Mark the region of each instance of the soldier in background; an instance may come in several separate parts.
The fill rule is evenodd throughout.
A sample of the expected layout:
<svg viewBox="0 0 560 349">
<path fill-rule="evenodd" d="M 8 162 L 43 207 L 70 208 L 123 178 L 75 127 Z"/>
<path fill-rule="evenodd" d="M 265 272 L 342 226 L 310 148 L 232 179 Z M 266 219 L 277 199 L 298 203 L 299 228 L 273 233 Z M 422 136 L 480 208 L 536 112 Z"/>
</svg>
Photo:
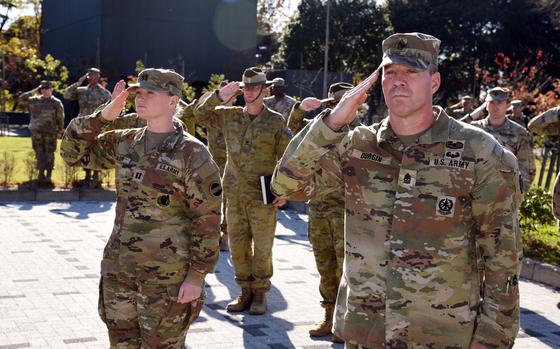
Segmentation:
<svg viewBox="0 0 560 349">
<path fill-rule="evenodd" d="M 472 96 L 466 95 L 461 97 L 461 101 L 445 109 L 446 113 L 450 116 L 456 119 L 461 119 L 466 115 L 474 110 Z"/>
<path fill-rule="evenodd" d="M 100 112 L 92 115 L 73 119 L 65 132 L 60 153 L 69 165 L 84 164 L 96 169 L 117 168 L 117 202 L 114 229 L 102 255 L 99 312 L 108 329 L 111 348 L 161 348 L 178 349 L 183 348 L 188 327 L 198 316 L 204 301 L 203 285 L 206 274 L 212 272 L 218 259 L 218 248 L 221 196 L 219 170 L 205 146 L 193 137 L 184 132 L 182 124 L 173 118 L 180 100 L 183 77 L 171 70 L 159 69 L 146 69 L 139 74 L 139 84 L 131 87 L 136 92 L 135 101 L 138 116 L 147 121 L 147 127 L 103 132 L 103 128 L 118 117 L 125 105 L 128 93 L 122 80 L 114 87 L 117 97 Z"/>
<path fill-rule="evenodd" d="M 271 289 L 270 279 L 273 273 L 272 250 L 277 220 L 277 207 L 285 205 L 285 200 L 278 197 L 270 204 L 264 204 L 260 181 L 261 176 L 272 175 L 277 162 L 282 155 L 290 139 L 291 134 L 283 117 L 265 106 L 263 102 L 264 92 L 268 83 L 265 73 L 258 67 L 250 67 L 243 72 L 242 83 L 232 81 L 195 107 L 195 116 L 200 123 L 210 124 L 212 128 L 219 128 L 224 134 L 227 152 L 227 159 L 223 180 L 224 193 L 227 199 L 226 210 L 230 248 L 235 274 L 235 279 L 241 288 L 241 294 L 226 307 L 229 312 L 240 312 L 249 308 L 250 314 L 261 315 L 267 311 L 266 293 Z M 223 106 L 238 93 L 241 88 L 246 107 Z"/>
<path fill-rule="evenodd" d="M 324 309 L 324 318 L 309 331 L 309 335 L 313 337 L 323 337 L 332 333 L 334 311 L 338 288 L 341 279 L 344 257 L 344 213 L 345 209 L 344 196 L 344 189 L 342 185 L 331 193 L 324 195 L 310 196 L 309 205 L 308 237 L 313 248 L 313 252 L 320 278 L 319 290 L 322 298 L 321 305 Z M 331 109 L 335 107 L 345 93 L 355 86 L 348 83 L 340 82 L 330 85 L 327 99 L 321 100 L 312 97 L 306 98 L 301 102 L 297 102 L 294 106 L 288 120 L 288 126 L 295 135 L 312 121 L 304 118 L 304 113 L 318 109 L 326 102 Z M 360 125 L 358 117 L 349 125 L 351 129 Z M 339 338 L 333 335 L 333 342 L 338 343 L 344 342 Z"/>
<path fill-rule="evenodd" d="M 511 104 L 510 111 L 512 112 L 508 116 L 509 119 L 517 123 L 525 128 L 527 128 L 530 117 L 524 114 L 523 111 L 523 102 L 520 100 L 512 100 L 510 104 Z"/>
<path fill-rule="evenodd" d="M 270 109 L 279 113 L 287 120 L 294 104 L 296 101 L 295 99 L 285 94 L 285 80 L 279 77 L 272 80 L 271 92 L 272 96 L 264 98 L 264 104 Z"/>
<path fill-rule="evenodd" d="M 220 169 L 220 177 L 222 177 L 224 172 L 225 166 L 227 159 L 227 152 L 224 137 L 220 128 L 213 128 L 211 124 L 207 123 L 200 123 L 206 130 L 208 148 L 214 160 Z M 194 135 L 196 124 L 196 120 L 194 114 L 194 110 L 197 104 L 206 100 L 213 92 L 206 92 L 197 100 L 193 100 L 189 105 L 185 104 L 184 112 L 181 119 L 187 126 L 188 132 Z M 226 198 L 224 194 L 223 198 L 222 209 L 222 221 L 221 226 L 220 249 L 222 251 L 229 251 L 229 247 L 227 229 L 227 221 L 225 213 L 226 203 Z M 233 98 L 223 105 L 232 106 L 236 98 Z M 221 87 L 225 86 L 227 82 L 223 80 Z"/>
<path fill-rule="evenodd" d="M 97 68 L 90 68 L 86 74 L 79 78 L 77 82 L 66 88 L 63 95 L 65 99 L 78 102 L 79 108 L 79 112 L 78 117 L 82 116 L 91 115 L 98 107 L 111 99 L 111 93 L 99 84 L 100 78 L 100 70 Z M 99 171 L 93 171 L 93 177 L 92 174 L 92 170 L 84 167 L 85 175 L 84 184 L 91 188 L 99 188 L 101 184 L 99 176 Z M 88 80 L 88 86 L 81 86 L 86 79 Z"/>
<path fill-rule="evenodd" d="M 52 185 L 52 171 L 54 167 L 57 140 L 62 134 L 64 130 L 64 109 L 61 101 L 57 98 L 53 96 L 53 89 L 51 81 L 42 81 L 38 87 L 21 95 L 19 99 L 24 105 L 28 107 L 30 114 L 30 122 L 28 127 L 31 133 L 32 146 L 35 153 L 36 161 L 36 166 L 38 170 L 38 184 L 43 184 Z M 41 94 L 37 96 L 32 96 L 37 92 Z"/>
<path fill-rule="evenodd" d="M 440 41 L 432 36 L 420 33 L 397 33 L 382 41 L 383 60 L 377 70 L 355 88 L 345 94 L 334 109 L 325 111 L 291 141 L 273 177 L 272 186 L 274 192 L 284 197 L 305 197 L 345 185 L 345 257 L 343 274 L 338 294 L 334 326 L 336 335 L 345 340 L 347 348 L 367 347 L 372 348 L 507 348 L 512 346 L 519 328 L 519 304 L 518 281 L 522 254 L 516 207 L 520 201 L 519 176 L 515 157 L 488 134 L 450 118 L 441 107 L 432 105 L 432 99 L 441 84 L 437 68 Z M 390 115 L 380 123 L 369 127 L 359 126 L 350 132 L 348 125 L 354 120 L 357 108 L 366 100 L 368 91 L 377 80 L 380 68 L 382 72 L 382 89 Z M 478 258 L 487 266 L 485 292 L 481 300 L 477 262 Z"/>
<path fill-rule="evenodd" d="M 524 127 L 506 117 L 506 112 L 510 105 L 509 90 L 499 87 L 495 87 L 488 91 L 486 97 L 486 108 L 488 112 L 488 116 L 484 119 L 472 122 L 471 124 L 480 128 L 493 135 L 502 145 L 513 153 L 517 157 L 519 168 L 523 182 L 523 186 L 522 190 L 524 193 L 528 191 L 536 174 L 536 169 L 533 151 L 533 135 Z"/>
</svg>

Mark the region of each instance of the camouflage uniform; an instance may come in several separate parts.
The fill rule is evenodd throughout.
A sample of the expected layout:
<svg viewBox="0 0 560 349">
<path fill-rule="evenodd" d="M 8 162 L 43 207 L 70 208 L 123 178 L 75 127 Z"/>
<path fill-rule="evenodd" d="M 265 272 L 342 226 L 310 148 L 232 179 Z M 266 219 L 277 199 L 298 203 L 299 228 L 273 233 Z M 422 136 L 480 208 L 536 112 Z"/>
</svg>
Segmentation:
<svg viewBox="0 0 560 349">
<path fill-rule="evenodd" d="M 484 119 L 475 121 L 471 125 L 479 127 L 494 136 L 502 145 L 513 153 L 517 158 L 520 171 L 523 182 L 523 192 L 528 191 L 536 174 L 536 170 L 532 145 L 533 143 L 533 137 L 524 127 L 506 118 L 504 124 L 500 126 L 492 126 L 489 121 L 489 116 Z"/>
<path fill-rule="evenodd" d="M 329 191 L 343 184 L 345 189 L 345 258 L 335 317 L 335 334 L 341 337 L 350 345 L 361 345 L 373 348 L 468 348 L 473 340 L 491 348 L 512 347 L 519 325 L 518 277 L 521 263 L 521 241 L 517 219 L 517 209 L 521 196 L 516 158 L 487 133 L 451 118 L 440 107 L 434 106 L 432 125 L 406 146 L 392 129 L 388 118 L 373 126 L 360 126 L 351 131 L 347 127 L 338 132 L 331 130 L 322 120 L 329 110 L 320 115 L 291 141 L 273 177 L 272 185 L 273 191 L 284 197 L 303 197 Z M 397 63 L 406 66 L 418 63 L 424 71 L 437 60 L 439 40 L 422 33 L 394 34 L 383 42 L 383 60 L 381 66 Z M 484 294 L 481 300 L 477 259 L 485 262 L 486 278 Z"/>
<path fill-rule="evenodd" d="M 452 347 L 467 348 L 473 338 L 490 347 L 507 347 L 512 345 L 518 329 L 519 312 L 517 280 L 521 256 L 521 242 L 518 229 L 514 197 L 519 197 L 515 158 L 492 138 L 473 128 L 449 118 L 440 108 L 436 108 L 434 125 L 411 146 L 405 147 L 391 130 L 387 119 L 371 127 L 359 127 L 350 132 L 332 132 L 319 117 L 306 132 L 301 133 L 291 142 L 273 179 L 272 189 L 281 196 L 298 196 L 311 188 L 334 187 L 343 182 L 346 188 L 345 261 L 337 302 L 335 333 L 347 341 L 376 348 L 386 344 L 392 347 Z M 474 247 L 479 246 L 486 265 L 486 289 L 483 301 L 479 302 L 479 283 Z M 329 185 L 323 183 L 329 174 L 340 179 Z M 339 166 L 339 173 L 327 173 L 324 169 Z M 325 153 L 334 153 L 335 160 L 326 162 Z M 322 168 L 324 173 L 317 173 L 315 168 Z M 459 158 L 451 158 L 458 152 Z"/>
<path fill-rule="evenodd" d="M 22 94 L 19 98 L 22 103 L 28 106 L 30 114 L 30 122 L 28 127 L 31 133 L 32 146 L 35 153 L 37 164 L 37 169 L 41 172 L 45 170 L 50 171 L 54 168 L 55 156 L 58 135 L 62 134 L 64 130 L 64 109 L 61 101 L 57 98 L 53 96 L 49 98 L 41 96 L 32 96 L 33 90 Z"/>
<path fill-rule="evenodd" d="M 333 192 L 323 196 L 313 196 L 309 201 L 309 209 L 308 238 L 313 247 L 313 251 L 317 268 L 320 276 L 320 283 L 319 287 L 320 293 L 323 299 L 321 305 L 326 308 L 334 306 L 336 299 L 338 287 L 342 273 L 342 266 L 344 258 L 344 189 L 342 186 Z M 300 103 L 296 103 L 293 108 L 288 120 L 288 127 L 294 134 L 299 132 L 311 121 L 304 119 L 304 111 L 299 108 Z"/>
<path fill-rule="evenodd" d="M 221 193 L 219 170 L 205 146 L 183 131 L 182 123 L 174 122 L 175 130 L 155 149 L 146 151 L 147 128 L 131 129 L 102 132 L 108 123 L 99 113 L 91 116 L 74 118 L 66 130 L 61 147 L 61 156 L 69 165 L 84 164 L 96 169 L 117 168 L 117 202 L 114 229 L 104 251 L 101 266 L 101 275 L 99 311 L 109 330 L 111 348 L 182 348 L 188 327 L 202 309 L 203 295 L 192 303 L 182 304 L 177 302 L 178 291 L 183 281 L 202 286 L 206 274 L 212 272 L 218 259 L 218 247 Z"/>
<path fill-rule="evenodd" d="M 242 288 L 251 288 L 254 290 L 267 291 L 271 288 L 270 279 L 273 273 L 272 264 L 272 248 L 277 218 L 277 209 L 272 205 L 263 205 L 259 179 L 260 175 L 270 175 L 288 143 L 291 135 L 282 116 L 265 107 L 260 114 L 253 119 L 243 111 L 243 107 L 230 107 L 220 106 L 221 101 L 217 91 L 194 109 L 197 122 L 208 124 L 213 129 L 218 128 L 222 130 L 227 148 L 227 159 L 223 179 L 224 194 L 227 200 L 226 212 L 228 227 L 228 233 L 236 281 Z"/>
<path fill-rule="evenodd" d="M 77 101 L 79 106 L 79 112 L 78 117 L 88 115 L 92 115 L 99 106 L 111 100 L 111 93 L 100 85 L 92 86 L 79 86 L 78 82 L 74 83 L 66 88 L 63 95 L 66 100 Z M 91 169 L 84 167 L 86 174 L 86 180 L 89 180 L 90 172 Z M 97 182 L 99 174 L 94 171 L 94 180 Z M 88 72 L 95 71 L 99 74 L 99 70 L 91 68 Z"/>
<path fill-rule="evenodd" d="M 220 170 L 220 177 L 223 177 L 225 166 L 227 159 L 227 154 L 225 142 L 223 134 L 220 128 L 213 128 L 207 123 L 203 124 L 207 131 L 207 146 L 213 158 Z M 194 109 L 198 101 L 194 100 L 193 102 L 185 106 L 181 120 L 187 125 L 187 128 L 192 135 L 194 135 L 195 127 Z M 226 203 L 226 198 L 224 194 L 223 198 L 222 209 L 222 217 L 221 230 L 223 234 L 227 234 L 227 221 L 225 213 Z M 227 237 L 223 238 L 227 240 Z"/>
<path fill-rule="evenodd" d="M 289 96 L 285 95 L 280 99 L 278 99 L 274 96 L 264 98 L 264 104 L 270 109 L 276 112 L 281 114 L 285 120 L 287 120 L 294 104 L 296 103 L 296 100 Z"/>
<path fill-rule="evenodd" d="M 553 213 L 557 220 L 560 220 L 560 173 L 559 173 L 556 178 L 553 191 Z"/>
</svg>

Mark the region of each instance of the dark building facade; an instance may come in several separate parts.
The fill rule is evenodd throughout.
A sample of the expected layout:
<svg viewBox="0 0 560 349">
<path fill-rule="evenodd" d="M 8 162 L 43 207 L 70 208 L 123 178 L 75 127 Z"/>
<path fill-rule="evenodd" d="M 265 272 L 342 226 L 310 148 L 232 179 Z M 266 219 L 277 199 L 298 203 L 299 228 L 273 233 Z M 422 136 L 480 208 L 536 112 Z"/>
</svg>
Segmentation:
<svg viewBox="0 0 560 349">
<path fill-rule="evenodd" d="M 136 61 L 141 59 L 146 67 L 159 67 L 172 68 L 186 77 L 186 81 L 196 84 L 206 83 L 212 73 L 225 74 L 228 79 L 240 79 L 244 68 L 255 64 L 256 42 L 256 16 L 257 0 L 47 0 L 43 1 L 41 48 L 43 54 L 50 53 L 68 67 L 73 81 L 86 72 L 87 68 L 94 66 L 100 67 L 104 76 L 109 78 L 110 86 L 123 76 L 134 75 Z"/>
</svg>

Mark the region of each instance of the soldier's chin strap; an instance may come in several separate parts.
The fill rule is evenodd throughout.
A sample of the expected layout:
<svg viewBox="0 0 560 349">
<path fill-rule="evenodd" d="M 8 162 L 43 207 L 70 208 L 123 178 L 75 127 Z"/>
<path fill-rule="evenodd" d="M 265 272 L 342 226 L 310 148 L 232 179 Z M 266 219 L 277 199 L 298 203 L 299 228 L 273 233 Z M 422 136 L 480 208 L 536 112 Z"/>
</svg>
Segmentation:
<svg viewBox="0 0 560 349">
<path fill-rule="evenodd" d="M 252 101 L 246 103 L 250 104 L 254 103 L 262 94 L 264 90 L 265 85 L 261 85 L 261 87 L 259 93 Z"/>
</svg>

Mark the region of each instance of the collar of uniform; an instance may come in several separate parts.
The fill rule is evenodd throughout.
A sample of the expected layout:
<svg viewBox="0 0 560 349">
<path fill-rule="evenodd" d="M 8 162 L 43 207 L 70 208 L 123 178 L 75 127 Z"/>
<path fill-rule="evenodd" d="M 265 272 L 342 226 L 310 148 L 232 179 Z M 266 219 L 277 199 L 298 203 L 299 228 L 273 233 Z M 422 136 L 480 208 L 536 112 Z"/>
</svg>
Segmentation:
<svg viewBox="0 0 560 349">
<path fill-rule="evenodd" d="M 509 127 L 509 123 L 513 122 L 507 116 L 504 123 L 503 124 L 499 126 L 495 126 L 490 123 L 489 116 L 487 116 L 487 117 L 481 120 L 481 126 L 494 130 L 498 131 L 499 130 L 504 130 Z"/>
<path fill-rule="evenodd" d="M 175 149 L 174 148 L 181 138 L 184 131 L 183 126 L 181 122 L 173 118 L 173 124 L 175 128 L 175 133 L 171 136 L 166 138 L 158 149 L 167 150 Z M 132 145 L 133 147 L 137 144 L 145 141 L 147 126 L 135 135 Z"/>
<path fill-rule="evenodd" d="M 269 107 L 264 104 L 263 103 L 263 108 L 259 114 L 255 115 L 254 114 L 254 118 L 251 118 L 251 115 L 247 113 L 245 107 L 243 110 L 243 115 L 248 117 L 252 119 L 250 120 L 255 120 L 260 117 L 266 114 L 267 113 L 269 113 Z"/>
<path fill-rule="evenodd" d="M 434 121 L 427 131 L 420 136 L 418 144 L 430 144 L 447 141 L 449 138 L 449 117 L 441 107 L 437 106 L 433 106 Z M 390 125 L 389 118 L 384 118 L 377 133 L 377 140 L 378 144 L 385 142 L 391 143 L 400 142 L 399 138 L 393 131 Z"/>
</svg>

